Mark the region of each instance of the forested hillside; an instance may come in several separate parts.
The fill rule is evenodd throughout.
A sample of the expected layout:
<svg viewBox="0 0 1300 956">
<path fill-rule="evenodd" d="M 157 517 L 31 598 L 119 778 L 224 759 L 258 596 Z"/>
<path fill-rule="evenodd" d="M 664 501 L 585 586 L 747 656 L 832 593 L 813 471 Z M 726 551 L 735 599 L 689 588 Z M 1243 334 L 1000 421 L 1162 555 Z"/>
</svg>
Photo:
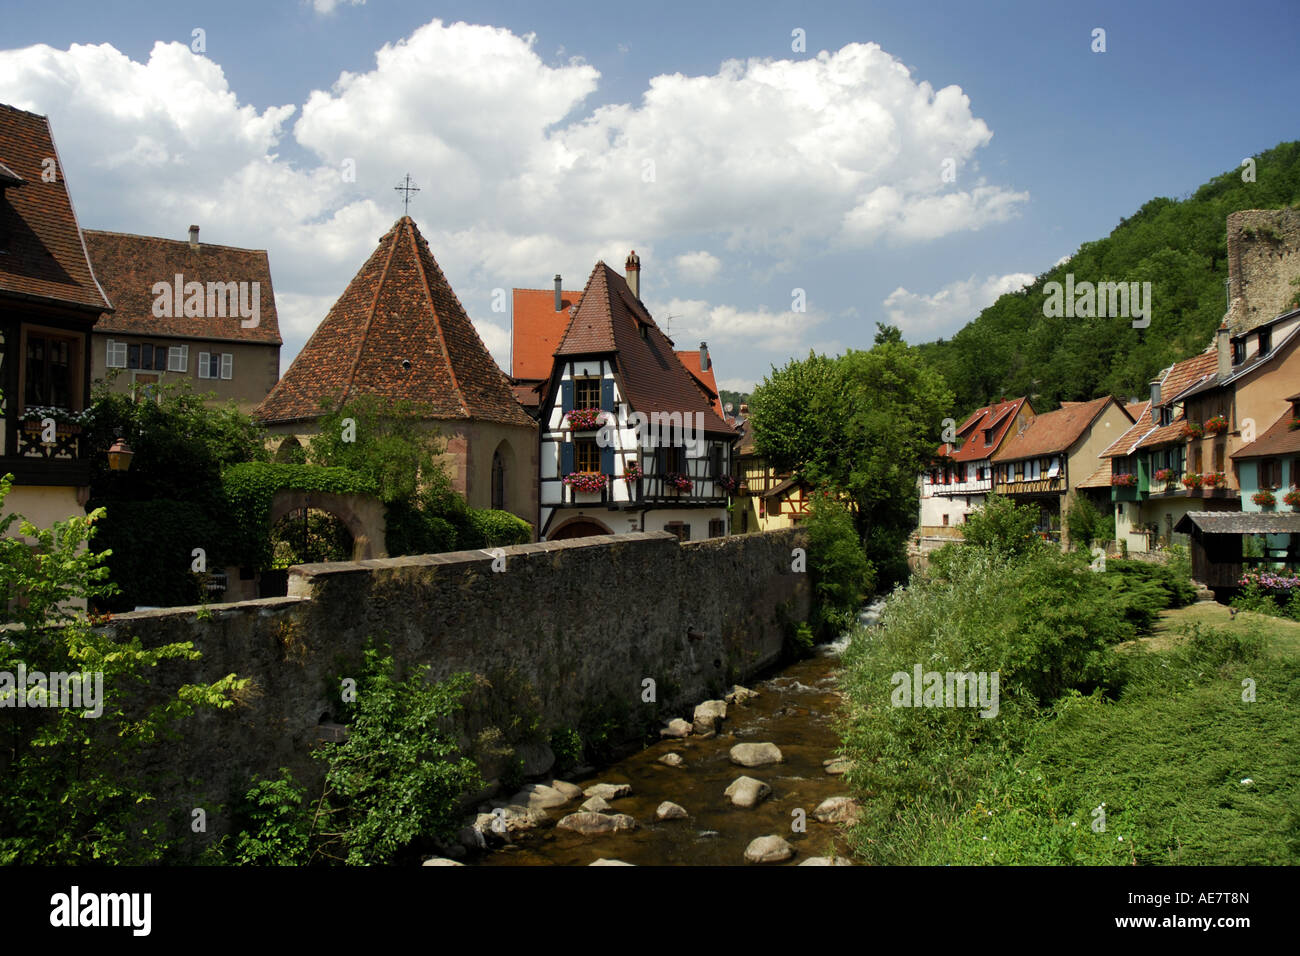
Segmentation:
<svg viewBox="0 0 1300 956">
<path fill-rule="evenodd" d="M 1300 142 L 1287 142 L 1256 156 L 1255 182 L 1243 182 L 1240 168 L 1220 174 L 1184 200 L 1153 198 L 1105 238 L 1084 244 L 1072 258 L 1038 277 L 1031 287 L 1003 296 L 949 339 L 919 346 L 923 357 L 944 374 L 957 396 L 956 412 L 964 414 L 1000 395 L 1038 394 L 1033 406 L 1040 412 L 1052 409 L 1064 400 L 1085 400 L 1108 392 L 1123 397 L 1146 395 L 1148 382 L 1165 366 L 1205 349 L 1226 310 L 1226 217 L 1236 210 L 1286 207 L 1300 202 Z M 1136 330 L 1128 320 L 1117 318 L 1045 318 L 1043 312 L 1045 282 L 1064 282 L 1068 272 L 1078 281 L 1151 282 L 1151 326 Z"/>
</svg>

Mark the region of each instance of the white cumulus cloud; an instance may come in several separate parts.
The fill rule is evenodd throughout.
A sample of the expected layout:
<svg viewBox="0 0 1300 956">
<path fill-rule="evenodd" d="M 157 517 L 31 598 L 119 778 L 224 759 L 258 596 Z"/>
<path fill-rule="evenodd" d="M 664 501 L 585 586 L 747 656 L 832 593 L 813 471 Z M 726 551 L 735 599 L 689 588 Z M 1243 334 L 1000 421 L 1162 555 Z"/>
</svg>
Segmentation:
<svg viewBox="0 0 1300 956">
<path fill-rule="evenodd" d="M 938 291 L 930 294 L 912 292 L 900 286 L 888 295 L 882 303 L 887 314 L 889 323 L 898 326 L 908 341 L 925 341 L 949 335 L 977 316 L 980 311 L 993 303 L 1003 294 L 1015 291 L 1032 283 L 1036 277 L 1026 272 L 980 278 L 974 276 L 947 284 Z"/>
</svg>

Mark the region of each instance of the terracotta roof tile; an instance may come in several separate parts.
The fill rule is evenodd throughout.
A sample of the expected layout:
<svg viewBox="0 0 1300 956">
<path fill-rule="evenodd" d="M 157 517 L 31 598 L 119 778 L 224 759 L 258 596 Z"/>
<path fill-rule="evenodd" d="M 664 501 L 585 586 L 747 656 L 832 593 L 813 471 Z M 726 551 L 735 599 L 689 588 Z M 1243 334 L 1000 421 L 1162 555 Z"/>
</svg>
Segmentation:
<svg viewBox="0 0 1300 956">
<path fill-rule="evenodd" d="M 1150 412 L 1150 400 L 1145 402 L 1126 405 L 1125 410 L 1134 420 L 1134 424 L 1114 442 L 1098 455 L 1099 458 L 1125 457 L 1133 452 L 1142 438 L 1154 428 Z"/>
<path fill-rule="evenodd" d="M 976 461 L 989 458 L 1001 442 L 1027 401 L 1024 397 L 979 408 L 969 416 L 957 430 L 958 437 L 963 439 L 961 446 L 954 451 L 947 442 L 939 447 L 937 454 L 941 457 L 954 461 Z M 991 441 L 985 444 L 983 432 L 988 429 L 992 429 Z"/>
<path fill-rule="evenodd" d="M 1089 477 L 1078 483 L 1077 488 L 1107 488 L 1111 486 L 1112 466 L 1110 462 L 1106 461 Z"/>
<path fill-rule="evenodd" d="M 663 412 L 702 413 L 705 432 L 734 435 L 735 431 L 714 408 L 702 389 L 674 351 L 672 342 L 657 326 L 642 304 L 633 294 L 622 276 L 601 261 L 593 269 L 574 316 L 556 352 L 557 357 L 616 353 L 617 370 L 631 407 L 641 413 Z"/>
<path fill-rule="evenodd" d="M 188 241 L 93 230 L 84 230 L 85 242 L 94 268 L 117 311 L 99 321 L 95 331 L 221 340 L 282 345 L 267 252 L 203 243 L 194 251 Z M 252 306 L 252 283 L 257 283 L 257 325 L 245 329 L 238 310 L 238 292 L 228 308 L 225 296 L 214 293 L 212 315 L 205 304 L 203 316 L 154 316 L 154 284 L 160 281 L 174 287 L 175 275 L 183 276 L 183 282 L 216 283 L 248 283 L 245 303 Z"/>
<path fill-rule="evenodd" d="M 1283 415 L 1252 443 L 1243 447 L 1229 457 L 1236 459 L 1241 459 L 1290 455 L 1300 453 L 1300 429 L 1292 430 L 1289 425 L 1294 416 L 1289 412 Z M 1296 476 L 1292 474 L 1292 483 L 1296 482 Z"/>
<path fill-rule="evenodd" d="M 402 216 L 386 234 L 257 411 L 256 418 L 269 423 L 313 418 L 320 413 L 321 401 L 329 395 L 345 401 L 357 394 L 374 394 L 397 400 L 406 399 L 426 408 L 434 419 L 449 420 L 473 418 L 507 424 L 536 425 L 512 395 L 510 384 L 488 352 L 412 219 Z"/>
<path fill-rule="evenodd" d="M 1052 412 L 1038 415 L 1030 419 L 1023 431 L 1010 439 L 1000 452 L 993 457 L 994 461 L 1003 462 L 1064 452 L 1079 439 L 1108 403 L 1115 402 L 1111 396 L 1105 396 L 1086 402 L 1074 403 Z"/>
<path fill-rule="evenodd" d="M 577 303 L 581 293 L 570 291 L 561 291 L 562 311 L 556 312 L 554 308 L 554 290 L 514 289 L 512 297 L 512 337 L 511 374 L 515 379 L 544 380 L 551 376 L 554 354 L 572 317 L 570 311 Z"/>
<path fill-rule="evenodd" d="M 109 311 L 113 308 L 96 280 L 84 244 L 47 117 L 0 104 L 0 159 L 9 173 L 0 203 L 0 212 L 8 238 L 0 249 L 0 293 L 70 304 L 98 312 Z M 47 183 L 44 171 L 56 170 L 56 181 Z M 22 179 L 22 185 L 13 184 L 12 179 Z"/>
<path fill-rule="evenodd" d="M 678 350 L 676 354 L 691 375 L 704 390 L 715 412 L 722 418 L 726 419 L 726 414 L 720 399 L 712 362 L 709 369 L 705 370 L 701 369 L 701 352 L 697 350 Z"/>
</svg>

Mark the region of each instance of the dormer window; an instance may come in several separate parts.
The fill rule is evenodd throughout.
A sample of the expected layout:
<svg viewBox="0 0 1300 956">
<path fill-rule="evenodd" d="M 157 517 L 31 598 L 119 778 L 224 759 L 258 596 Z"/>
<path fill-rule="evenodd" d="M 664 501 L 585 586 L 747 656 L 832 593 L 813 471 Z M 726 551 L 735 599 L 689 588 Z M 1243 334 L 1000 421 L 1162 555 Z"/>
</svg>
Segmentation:
<svg viewBox="0 0 1300 956">
<path fill-rule="evenodd" d="M 1245 360 L 1246 350 L 1246 344 L 1244 339 L 1234 341 L 1232 345 L 1232 362 L 1233 366 L 1241 364 Z"/>
<path fill-rule="evenodd" d="M 1258 332 L 1258 356 L 1262 358 L 1271 351 L 1271 329 L 1260 329 Z"/>
</svg>

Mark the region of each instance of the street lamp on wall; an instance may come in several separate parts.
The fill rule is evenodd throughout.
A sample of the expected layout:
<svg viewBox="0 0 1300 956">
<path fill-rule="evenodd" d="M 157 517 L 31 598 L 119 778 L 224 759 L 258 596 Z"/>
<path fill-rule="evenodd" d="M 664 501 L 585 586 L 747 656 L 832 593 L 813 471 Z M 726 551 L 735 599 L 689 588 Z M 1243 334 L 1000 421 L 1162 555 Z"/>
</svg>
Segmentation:
<svg viewBox="0 0 1300 956">
<path fill-rule="evenodd" d="M 118 437 L 107 453 L 110 470 L 116 472 L 124 472 L 128 470 L 132 459 L 134 455 L 133 451 L 123 438 Z"/>
</svg>

